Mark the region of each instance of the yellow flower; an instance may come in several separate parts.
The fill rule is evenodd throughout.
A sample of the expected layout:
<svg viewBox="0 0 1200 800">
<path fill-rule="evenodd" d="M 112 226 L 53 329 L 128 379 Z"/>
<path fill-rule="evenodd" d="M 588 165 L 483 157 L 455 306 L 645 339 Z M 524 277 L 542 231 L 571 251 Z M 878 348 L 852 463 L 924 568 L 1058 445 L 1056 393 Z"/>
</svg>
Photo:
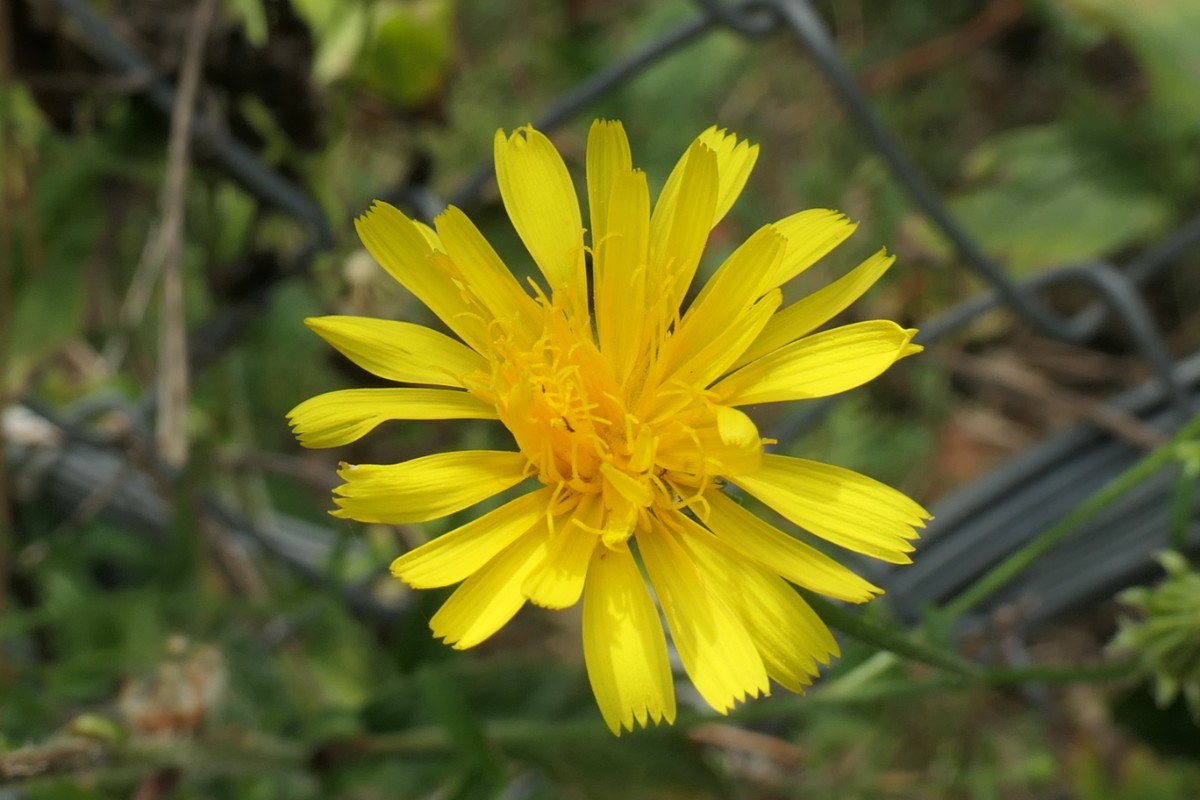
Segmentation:
<svg viewBox="0 0 1200 800">
<path fill-rule="evenodd" d="M 509 621 L 526 602 L 561 610 L 583 599 L 583 647 L 587 670 L 602 716 L 613 731 L 675 718 L 675 698 L 664 633 L 639 561 L 660 603 L 684 668 L 701 696 L 719 713 L 769 690 L 769 680 L 799 692 L 838 649 L 828 629 L 788 582 L 849 602 L 864 602 L 881 591 L 825 554 L 753 515 L 722 489 L 727 483 L 739 487 L 809 533 L 852 551 L 895 563 L 906 563 L 927 512 L 904 495 L 863 475 L 828 464 L 763 452 L 764 440 L 741 406 L 829 396 L 872 380 L 897 360 L 920 350 L 909 331 L 889 321 L 861 322 L 812 334 L 871 286 L 894 260 L 881 251 L 829 286 L 780 310 L 782 286 L 846 239 L 856 226 L 832 210 L 806 210 L 759 229 L 724 262 L 684 311 L 683 305 L 710 232 L 741 193 L 759 149 L 716 127 L 703 132 L 680 159 L 652 210 L 645 174 L 634 167 L 621 123 L 598 121 L 591 127 L 586 158 L 590 244 L 586 243 L 577 197 L 565 164 L 548 138 L 530 127 L 495 135 L 496 172 L 505 208 L 546 283 L 526 291 L 463 212 L 450 206 L 430 228 L 379 202 L 356 224 L 364 245 L 386 270 L 434 312 L 458 339 L 416 324 L 343 316 L 309 319 L 309 326 L 357 365 L 387 380 L 447 388 L 352 389 L 324 394 L 301 404 L 288 415 L 302 444 L 312 447 L 343 446 L 389 419 L 498 419 L 513 434 L 516 450 L 443 452 L 392 465 L 342 465 L 334 515 L 370 523 L 418 523 L 455 513 L 533 477 L 533 490 L 394 560 L 392 572 L 415 589 L 461 584 L 431 620 L 433 634 L 459 650 L 481 643 Z M 590 304 L 586 252 L 592 257 Z"/>
</svg>

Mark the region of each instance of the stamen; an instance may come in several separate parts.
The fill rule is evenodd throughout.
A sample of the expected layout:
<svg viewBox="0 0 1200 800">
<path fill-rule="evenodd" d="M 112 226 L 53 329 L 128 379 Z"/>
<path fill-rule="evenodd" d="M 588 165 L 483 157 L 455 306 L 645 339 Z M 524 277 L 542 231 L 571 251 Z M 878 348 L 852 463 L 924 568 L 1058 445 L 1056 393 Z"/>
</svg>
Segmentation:
<svg viewBox="0 0 1200 800">
<path fill-rule="evenodd" d="M 702 494 L 713 484 L 710 473 L 720 466 L 704 452 L 708 428 L 713 424 L 711 392 L 675 379 L 668 385 L 639 387 L 653 390 L 640 396 L 638 405 L 653 413 L 652 420 L 625 402 L 636 376 L 629 376 L 619 388 L 591 338 L 574 326 L 562 307 L 563 297 L 547 296 L 533 279 L 529 281 L 543 314 L 540 332 L 529 331 L 532 342 L 504 331 L 504 324 L 492 319 L 487 328 L 494 337 L 492 374 L 473 377 L 473 386 L 494 396 L 501 418 L 529 458 L 528 472 L 553 489 L 551 514 L 561 520 L 564 509 L 584 502 L 601 504 L 584 516 L 576 514 L 577 522 L 593 533 L 603 532 L 607 542 L 620 543 L 651 522 L 651 514 L 695 505 L 698 514 L 707 516 Z M 654 351 L 679 323 L 679 308 L 668 309 L 661 294 L 649 312 L 657 322 L 643 331 L 640 349 Z M 669 473 L 655 464 L 660 454 L 687 466 L 684 472 Z M 554 520 L 548 517 L 547 525 L 554 530 Z"/>
<path fill-rule="evenodd" d="M 667 486 L 662 477 L 659 474 L 651 473 L 647 476 L 659 491 L 659 496 L 670 501 L 672 494 L 672 490 Z"/>
</svg>

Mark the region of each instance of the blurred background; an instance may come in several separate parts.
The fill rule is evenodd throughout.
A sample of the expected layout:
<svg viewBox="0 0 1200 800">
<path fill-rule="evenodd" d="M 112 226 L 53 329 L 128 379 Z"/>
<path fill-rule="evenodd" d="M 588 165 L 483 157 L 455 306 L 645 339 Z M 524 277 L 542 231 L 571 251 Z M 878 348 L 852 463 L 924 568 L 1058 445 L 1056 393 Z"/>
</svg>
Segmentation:
<svg viewBox="0 0 1200 800">
<path fill-rule="evenodd" d="M 1073 514 L 1099 490 L 1168 439 L 1200 405 L 1200 221 L 1200 5 L 1191 0 L 946 0 L 726 3 L 617 0 L 0 0 L 0 798 L 705 798 L 1200 798 L 1200 732 L 1181 701 L 1161 703 L 1106 645 L 1129 610 L 1111 599 L 1121 588 L 1162 578 L 1154 551 L 1200 545 L 1193 502 L 1200 457 L 1166 459 L 1014 581 L 951 618 L 930 610 L 952 602 L 992 565 Z M 527 610 L 485 646 L 460 654 L 431 639 L 426 622 L 447 593 L 412 593 L 386 574 L 391 558 L 475 513 L 416 527 L 359 525 L 327 517 L 337 461 L 389 463 L 443 450 L 508 445 L 502 428 L 484 421 L 388 424 L 349 448 L 302 451 L 283 415 L 314 393 L 375 383 L 305 328 L 303 317 L 331 313 L 432 321 L 358 246 L 351 219 L 379 197 L 427 220 L 451 201 L 467 211 L 518 275 L 532 268 L 489 180 L 493 132 L 532 122 L 551 134 L 581 186 L 586 130 L 594 117 L 621 118 L 654 192 L 697 133 L 716 122 L 762 147 L 745 194 L 713 234 L 703 269 L 712 269 L 758 226 L 806 207 L 833 207 L 862 222 L 854 238 L 788 290 L 800 297 L 886 245 L 898 264 L 842 321 L 887 317 L 922 329 L 928 352 L 834 403 L 753 410 L 781 450 L 850 467 L 901 488 L 938 514 L 912 568 L 870 574 L 890 590 L 869 612 L 994 667 L 1087 666 L 1093 673 L 989 685 L 942 680 L 933 668 L 879 659 L 872 648 L 846 640 L 843 657 L 806 697 L 777 696 L 717 719 L 682 689 L 679 725 L 613 738 L 599 718 L 582 666 L 578 613 Z"/>
</svg>

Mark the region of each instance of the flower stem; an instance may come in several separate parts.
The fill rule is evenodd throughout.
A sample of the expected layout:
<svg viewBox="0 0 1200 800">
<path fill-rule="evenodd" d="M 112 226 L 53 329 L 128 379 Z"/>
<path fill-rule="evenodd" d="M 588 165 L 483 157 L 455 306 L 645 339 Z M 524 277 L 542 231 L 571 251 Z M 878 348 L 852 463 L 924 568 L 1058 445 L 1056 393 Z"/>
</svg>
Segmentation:
<svg viewBox="0 0 1200 800">
<path fill-rule="evenodd" d="M 1168 442 L 1116 478 L 1058 522 L 1030 541 L 984 575 L 947 606 L 944 610 L 953 618 L 967 613 L 1008 583 L 1048 551 L 1108 506 L 1180 456 L 1180 447 L 1200 435 L 1200 414 L 1197 414 Z"/>
<path fill-rule="evenodd" d="M 979 677 L 982 671 L 974 664 L 946 650 L 929 644 L 899 630 L 868 620 L 864 615 L 850 611 L 802 588 L 801 593 L 822 619 L 850 637 L 895 654 L 969 678 Z"/>
<path fill-rule="evenodd" d="M 1178 445 L 1177 452 L 1179 463 L 1171 504 L 1170 517 L 1170 545 L 1172 549 L 1186 557 L 1187 533 L 1193 513 L 1194 497 L 1200 473 L 1200 443 L 1189 442 Z"/>
<path fill-rule="evenodd" d="M 1139 662 L 1132 659 L 1089 665 L 1066 666 L 1050 665 L 1036 665 L 1025 667 L 995 667 L 984 670 L 983 681 L 992 686 L 1002 686 L 1026 683 L 1038 683 L 1051 684 L 1100 682 L 1123 679 L 1136 673 L 1140 668 Z"/>
<path fill-rule="evenodd" d="M 1096 683 L 1123 679 L 1135 674 L 1140 665 L 1134 660 L 1079 666 L 1038 665 L 1027 667 L 999 667 L 983 670 L 976 681 L 959 675 L 942 674 L 918 679 L 908 676 L 883 677 L 882 672 L 898 663 L 898 659 L 892 652 L 881 652 L 847 675 L 829 683 L 821 683 L 819 689 L 805 696 L 782 695 L 767 702 L 753 703 L 738 707 L 729 717 L 739 723 L 817 712 L 831 707 L 905 699 L 929 694 L 978 689 L 991 689 L 1025 683 L 1061 684 L 1066 683 Z M 871 664 L 865 679 L 857 680 L 860 671 Z M 703 720 L 687 717 L 689 721 L 698 723 Z"/>
</svg>

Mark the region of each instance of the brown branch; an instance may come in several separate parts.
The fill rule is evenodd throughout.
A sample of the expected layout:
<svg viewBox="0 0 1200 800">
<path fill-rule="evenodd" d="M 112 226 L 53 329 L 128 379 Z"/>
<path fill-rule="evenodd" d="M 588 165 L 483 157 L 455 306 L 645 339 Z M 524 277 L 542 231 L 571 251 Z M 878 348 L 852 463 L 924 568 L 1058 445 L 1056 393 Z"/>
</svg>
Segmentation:
<svg viewBox="0 0 1200 800">
<path fill-rule="evenodd" d="M 281 770 L 304 771 L 308 766 L 309 750 L 303 746 L 247 733 L 199 740 L 181 737 L 139 738 L 112 740 L 75 735 L 60 736 L 44 744 L 30 746 L 0 755 L 0 787 L 20 784 L 43 779 L 105 775 L 143 776 L 156 774 L 165 770 L 186 770 L 195 774 L 216 775 L 258 774 Z"/>
<path fill-rule="evenodd" d="M 122 96 L 130 95 L 144 91 L 152 85 L 158 76 L 152 71 L 114 76 L 84 72 L 22 72 L 22 81 L 29 89 L 39 92 L 58 92 L 66 94 L 81 94 L 85 93 Z"/>
<path fill-rule="evenodd" d="M 79 737 L 68 737 L 37 746 L 22 748 L 0 756 L 0 787 L 39 778 L 57 775 L 73 775 L 93 771 L 104 764 L 108 750 L 103 742 Z"/>
<path fill-rule="evenodd" d="M 785 767 L 796 767 L 805 763 L 806 759 L 804 752 L 801 748 L 780 738 L 726 723 L 708 723 L 694 728 L 688 732 L 689 739 L 697 743 L 736 753 L 758 756 Z"/>
<path fill-rule="evenodd" d="M 158 232 L 163 241 L 162 253 L 164 258 L 161 292 L 161 320 L 157 391 L 158 399 L 156 442 L 158 453 L 166 464 L 178 468 L 186 462 L 188 451 L 186 424 L 188 385 L 186 328 L 183 275 L 183 231 L 185 195 L 188 174 L 190 134 L 195 102 L 203 69 L 204 46 L 215 14 L 216 0 L 201 0 L 193 13 L 180 75 L 178 95 L 172 112 L 167 171 L 162 195 L 162 222 Z"/>
<path fill-rule="evenodd" d="M 858 81 L 865 91 L 873 93 L 889 88 L 917 76 L 962 59 L 991 40 L 1007 31 L 1023 18 L 1025 11 L 1023 0 L 994 0 L 976 16 L 960 28 L 911 48 L 899 56 L 862 71 Z"/>
<path fill-rule="evenodd" d="M 109 338 L 104 348 L 102 359 L 110 373 L 115 374 L 119 369 L 128 349 L 131 336 L 141 323 L 152 298 L 155 285 L 164 262 L 163 239 L 159 232 L 161 225 L 157 224 L 150 229 L 118 314 L 117 329 Z"/>
</svg>

